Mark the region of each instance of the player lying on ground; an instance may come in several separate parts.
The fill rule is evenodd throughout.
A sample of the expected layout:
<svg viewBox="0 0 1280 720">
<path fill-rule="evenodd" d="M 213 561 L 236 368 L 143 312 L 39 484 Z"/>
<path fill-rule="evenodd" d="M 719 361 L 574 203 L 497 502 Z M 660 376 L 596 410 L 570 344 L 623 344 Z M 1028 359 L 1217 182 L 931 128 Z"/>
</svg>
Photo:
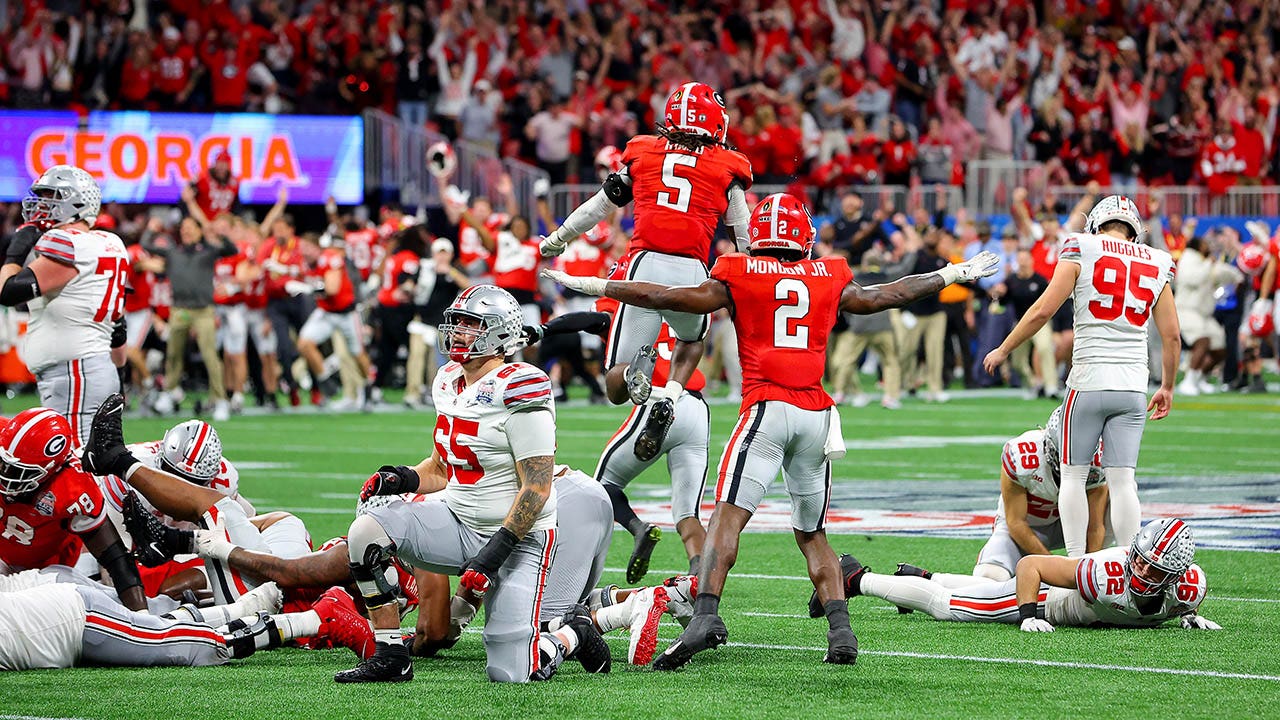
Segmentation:
<svg viewBox="0 0 1280 720">
<path fill-rule="evenodd" d="M 708 278 L 705 261 L 721 217 L 738 246 L 745 244 L 749 209 L 744 196 L 753 179 L 749 159 L 725 145 L 729 120 L 722 96 L 707 84 L 690 82 L 677 89 L 667 100 L 664 122 L 653 135 L 639 135 L 629 140 L 622 156 L 622 168 L 606 178 L 600 191 L 565 218 L 565 222 L 541 243 L 541 253 L 548 257 L 561 254 L 570 243 L 619 208 L 635 201 L 635 228 L 627 258 L 626 279 L 695 286 Z M 636 456 L 645 462 L 655 457 L 677 413 L 676 405 L 703 352 L 703 341 L 709 328 L 707 313 L 682 309 L 629 304 L 619 309 L 608 339 L 605 358 L 606 382 L 611 400 L 620 398 L 617 389 L 624 385 L 633 403 L 642 405 L 652 393 L 653 348 L 664 320 L 677 340 L 667 384 L 656 392 L 657 398 L 635 446 Z"/>
<path fill-rule="evenodd" d="M 1219 625 L 1195 613 L 1205 598 L 1207 583 L 1204 571 L 1193 562 L 1195 546 L 1189 527 L 1180 519 L 1164 519 L 1148 523 L 1127 548 L 1116 547 L 1074 558 L 1051 555 L 1028 555 L 1019 561 L 1015 578 L 1001 582 L 972 578 L 961 587 L 947 587 L 936 574 L 903 564 L 893 576 L 872 573 L 849 554 L 841 557 L 848 596 L 865 595 L 881 598 L 903 608 L 924 612 L 941 621 L 1018 623 L 1025 632 L 1052 632 L 1055 626 L 1155 627 L 1175 618 L 1186 629 L 1220 629 Z M 952 581 L 962 581 L 964 576 L 951 575 Z"/>
<path fill-rule="evenodd" d="M 837 257 L 809 259 L 815 232 L 806 208 L 792 196 L 777 193 L 764 198 L 753 211 L 750 226 L 750 256 L 736 253 L 721 256 L 708 280 L 697 286 L 670 287 L 653 283 L 567 276 L 553 271 L 543 273 L 580 293 L 610 297 L 631 305 L 706 314 L 724 308 L 729 310 L 738 336 L 744 379 L 741 417 L 720 463 L 716 505 L 701 558 L 694 618 L 679 639 L 654 661 L 654 669 L 667 670 L 683 667 L 697 652 L 723 644 L 728 632 L 717 610 L 727 574 L 736 560 L 740 534 L 780 471 L 792 501 L 792 525 L 829 623 L 827 662 L 854 663 L 858 644 L 851 629 L 836 557 L 826 538 L 824 523 L 830 496 L 830 459 L 844 456 L 838 414 L 822 385 L 828 338 L 838 312 L 865 314 L 901 306 L 958 281 L 968 281 L 994 273 L 999 260 L 991 252 L 931 274 L 910 276 L 889 284 L 864 288 L 854 283 L 847 262 Z"/>
<path fill-rule="evenodd" d="M 55 565 L 75 565 L 84 547 L 108 573 L 122 603 L 131 610 L 145 610 L 146 602 L 138 569 L 113 524 L 107 521 L 106 503 L 96 480 L 84 470 L 73 452 L 74 435 L 67 419 L 49 408 L 31 408 L 20 413 L 0 428 L 0 546 L 0 574 Z"/>
<path fill-rule="evenodd" d="M 654 398 L 635 408 L 605 446 L 594 475 L 608 493 L 615 521 L 634 536 L 634 546 L 626 567 L 627 583 L 638 583 L 647 572 L 651 555 L 661 536 L 661 528 L 638 518 L 625 493 L 626 486 L 665 454 L 672 485 L 671 515 L 690 562 L 690 574 L 695 574 L 706 533 L 698 515 L 705 488 L 708 462 L 710 412 L 701 392 L 706 385 L 702 372 L 695 370 L 676 403 L 676 419 L 650 459 L 642 461 L 635 450 L 642 437 L 649 415 L 658 411 Z M 618 302 L 602 297 L 595 304 L 602 312 L 578 312 L 562 315 L 539 327 L 527 327 L 524 332 L 532 343 L 548 335 L 582 332 L 605 335 L 618 308 Z M 653 372 L 654 382 L 663 383 L 668 375 L 676 341 L 664 322 L 655 348 L 656 362 Z M 625 268 L 621 264 L 609 275 L 625 278 Z"/>
<path fill-rule="evenodd" d="M 1118 543 L 1128 544 L 1139 529 L 1141 516 L 1135 476 L 1140 443 L 1148 411 L 1152 420 L 1163 419 L 1170 411 L 1181 348 L 1180 332 L 1171 286 L 1175 263 L 1169 253 L 1143 244 L 1147 231 L 1135 205 L 1125 196 L 1104 197 L 1088 214 L 1084 233 L 1068 236 L 1049 285 L 1003 342 L 984 359 L 985 370 L 994 374 L 1014 349 L 1031 338 L 1052 317 L 1069 297 L 1073 299 L 1074 339 L 1061 436 L 1061 489 L 1059 502 L 1067 554 L 1076 558 L 1086 552 L 1088 507 L 1085 484 L 1098 441 L 1103 440 L 1102 466 L 1106 469 L 1110 495 L 1110 515 Z M 1148 365 L 1147 322 L 1153 316 L 1162 341 L 1162 385 L 1147 403 Z"/>
</svg>

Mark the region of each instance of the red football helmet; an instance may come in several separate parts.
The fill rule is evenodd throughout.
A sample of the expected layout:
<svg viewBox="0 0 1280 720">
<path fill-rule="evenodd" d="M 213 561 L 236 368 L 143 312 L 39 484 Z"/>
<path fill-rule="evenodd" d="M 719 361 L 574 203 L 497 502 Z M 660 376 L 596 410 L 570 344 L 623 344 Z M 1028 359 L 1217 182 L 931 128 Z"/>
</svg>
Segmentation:
<svg viewBox="0 0 1280 720">
<path fill-rule="evenodd" d="M 729 122 L 724 100 L 717 91 L 703 83 L 690 82 L 684 84 L 671 95 L 667 101 L 665 113 L 665 124 L 669 129 L 709 136 L 721 143 L 725 142 Z"/>
<path fill-rule="evenodd" d="M 749 225 L 749 248 L 752 253 L 766 249 L 779 249 L 799 252 L 807 258 L 814 242 L 815 230 L 810 216 L 802 201 L 786 193 L 776 193 L 765 197 L 755 206 Z"/>
<path fill-rule="evenodd" d="M 53 410 L 40 407 L 22 411 L 0 430 L 0 493 L 10 499 L 38 489 L 47 476 L 67 462 L 72 452 L 72 435 L 69 420 Z"/>
<path fill-rule="evenodd" d="M 1253 242 L 1243 246 L 1236 260 L 1237 265 L 1242 272 L 1251 277 L 1258 275 L 1265 268 L 1268 258 L 1267 249 L 1259 242 Z"/>
<path fill-rule="evenodd" d="M 1275 324 L 1273 315 L 1269 307 L 1264 307 L 1250 313 L 1246 321 L 1249 332 L 1255 337 L 1262 338 L 1269 338 L 1275 331 Z"/>
<path fill-rule="evenodd" d="M 610 145 L 601 148 L 595 158 L 595 164 L 600 181 L 604 181 L 611 174 L 620 172 L 623 166 L 622 161 L 622 153 L 617 147 Z"/>
</svg>

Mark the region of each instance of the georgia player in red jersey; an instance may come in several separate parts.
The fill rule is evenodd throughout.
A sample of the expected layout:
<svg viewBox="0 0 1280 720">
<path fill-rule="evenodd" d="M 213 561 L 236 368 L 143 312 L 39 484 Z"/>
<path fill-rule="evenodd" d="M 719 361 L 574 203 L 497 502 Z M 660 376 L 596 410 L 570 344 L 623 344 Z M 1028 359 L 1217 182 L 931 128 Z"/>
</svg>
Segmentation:
<svg viewBox="0 0 1280 720">
<path fill-rule="evenodd" d="M 97 480 L 83 470 L 73 452 L 74 439 L 67 419 L 49 408 L 33 408 L 21 412 L 0 429 L 0 535 L 0 574 L 59 565 L 75 566 L 83 544 L 109 574 L 122 604 L 135 611 L 147 608 L 139 572 L 112 523 L 107 522 L 106 504 Z"/>
<path fill-rule="evenodd" d="M 316 292 L 316 306 L 299 333 L 298 348 L 319 388 L 329 399 L 339 394 L 340 389 L 333 376 L 324 377 L 324 360 L 318 346 L 330 340 L 335 333 L 340 333 L 345 340 L 347 350 L 355 360 L 363 377 L 369 377 L 370 361 L 365 349 L 362 324 L 356 304 L 356 291 L 352 273 L 348 269 L 348 260 L 343 247 L 334 246 L 321 249 L 317 242 L 309 236 L 304 236 L 303 256 L 315 257 L 311 274 Z M 357 401 L 359 406 L 364 406 L 368 396 L 363 388 Z"/>
<path fill-rule="evenodd" d="M 626 304 L 704 314 L 728 308 L 738 337 L 743 370 L 743 400 L 740 419 L 720 461 L 715 505 L 701 557 L 695 615 L 685 632 L 652 665 L 659 670 L 679 669 L 700 651 L 723 644 L 728 632 L 718 613 L 720 595 L 737 554 L 739 535 L 781 469 L 792 501 L 792 523 L 829 623 L 827 663 L 854 663 L 858 644 L 850 626 L 837 558 L 826 539 L 824 523 L 830 496 L 830 459 L 844 456 L 838 413 L 822 385 L 828 339 L 838 313 L 868 314 L 904 305 L 953 283 L 994 274 L 999 258 L 987 251 L 964 263 L 927 274 L 909 276 L 892 283 L 864 288 L 855 283 L 846 261 L 837 257 L 808 259 L 815 233 L 809 214 L 799 199 L 776 193 L 761 200 L 750 219 L 750 255 L 731 253 L 721 257 L 707 280 L 696 286 L 671 287 L 654 283 L 569 277 L 549 270 L 546 275 L 582 292 L 614 298 Z"/>
<path fill-rule="evenodd" d="M 214 218 L 224 213 L 233 212 L 237 203 L 240 181 L 231 173 L 231 155 L 223 149 L 216 157 L 213 166 L 183 190 L 182 196 L 190 215 L 197 219 L 201 226 L 205 226 Z"/>
<path fill-rule="evenodd" d="M 577 209 L 540 245 L 545 257 L 560 255 L 571 242 L 619 208 L 635 200 L 635 230 L 631 245 L 630 279 L 696 286 L 707 278 L 706 264 L 718 223 L 723 218 L 736 242 L 744 242 L 749 212 L 744 193 L 753 181 L 751 165 L 745 156 L 724 146 L 729 122 L 723 98 L 706 84 L 690 82 L 681 86 L 667 101 L 664 125 L 658 127 L 656 135 L 638 135 L 628 142 L 622 157 L 623 169 L 606 177 L 601 190 Z M 638 405 L 647 401 L 652 391 L 653 346 L 664 320 L 678 340 L 671 372 L 635 447 L 636 457 L 645 462 L 655 457 L 674 419 L 675 404 L 701 356 L 709 319 L 703 314 L 625 306 L 620 308 L 607 343 L 605 362 L 608 387 L 627 386 L 631 400 Z"/>
</svg>

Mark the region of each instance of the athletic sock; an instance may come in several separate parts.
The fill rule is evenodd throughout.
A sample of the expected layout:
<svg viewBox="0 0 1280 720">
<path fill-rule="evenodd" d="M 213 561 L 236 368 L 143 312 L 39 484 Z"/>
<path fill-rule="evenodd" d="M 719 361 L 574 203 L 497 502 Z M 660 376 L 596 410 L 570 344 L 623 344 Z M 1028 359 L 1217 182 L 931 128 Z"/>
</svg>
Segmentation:
<svg viewBox="0 0 1280 720">
<path fill-rule="evenodd" d="M 823 604 L 823 609 L 831 630 L 836 630 L 844 628 L 850 628 L 850 619 L 847 604 L 847 600 L 831 600 Z"/>
<path fill-rule="evenodd" d="M 597 628 L 602 635 L 630 625 L 634 594 L 624 601 L 601 608 L 594 613 L 594 617 Z"/>
<path fill-rule="evenodd" d="M 625 528 L 634 535 L 642 531 L 646 524 L 642 523 L 632 508 L 623 488 L 607 483 L 602 484 L 609 497 L 613 509 L 614 519 L 617 524 Z M 640 530 L 633 529 L 638 522 Z"/>
<path fill-rule="evenodd" d="M 561 643 L 564 649 L 564 653 L 566 657 L 573 655 L 579 644 L 579 639 L 575 630 L 571 627 L 565 626 L 549 634 Z"/>
<path fill-rule="evenodd" d="M 229 604 L 204 608 L 196 611 L 200 617 L 194 618 L 215 627 L 224 625 L 236 619 L 252 615 L 253 613 L 241 600 Z M 195 611 L 195 606 L 189 608 L 185 605 L 177 610 Z"/>
<path fill-rule="evenodd" d="M 1108 467 L 1106 472 L 1110 501 L 1110 517 L 1117 545 L 1126 548 L 1140 529 L 1141 513 L 1134 468 L 1116 467 Z"/>
<path fill-rule="evenodd" d="M 694 615 L 718 615 L 718 609 L 721 599 L 719 595 L 704 592 L 700 592 L 697 596 L 694 602 Z"/>
<path fill-rule="evenodd" d="M 1058 502 L 1065 547 L 1069 557 L 1079 557 L 1085 555 L 1089 514 L 1085 488 L 1089 470 L 1089 465 L 1072 465 L 1062 464 L 1061 469 L 1061 483 Z"/>
<path fill-rule="evenodd" d="M 402 634 L 399 627 L 387 629 L 375 628 L 375 640 L 377 643 L 402 644 Z"/>
<path fill-rule="evenodd" d="M 302 637 L 312 637 L 320 632 L 321 620 L 315 609 L 301 612 L 281 614 L 274 616 L 282 641 L 290 640 Z"/>
</svg>

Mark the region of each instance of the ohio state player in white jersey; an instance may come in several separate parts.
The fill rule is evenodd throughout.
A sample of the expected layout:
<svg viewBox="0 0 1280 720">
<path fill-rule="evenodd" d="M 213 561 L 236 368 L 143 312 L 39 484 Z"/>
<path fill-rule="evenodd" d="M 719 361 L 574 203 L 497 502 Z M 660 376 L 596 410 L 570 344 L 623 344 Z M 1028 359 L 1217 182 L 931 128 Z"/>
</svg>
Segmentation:
<svg viewBox="0 0 1280 720">
<path fill-rule="evenodd" d="M 1067 237 L 1051 282 L 1002 344 L 984 359 L 984 368 L 995 373 L 1013 350 L 1034 335 L 1070 296 L 1074 303 L 1073 367 L 1068 377 L 1061 439 L 1057 438 L 1062 451 L 1060 510 L 1067 553 L 1074 558 L 1085 553 L 1088 513 L 1085 483 L 1098 441 L 1103 440 L 1102 466 L 1106 468 L 1110 495 L 1110 515 L 1118 543 L 1125 545 L 1137 534 L 1141 515 L 1135 476 L 1139 446 L 1148 411 L 1153 421 L 1169 414 L 1181 347 L 1178 319 L 1170 286 L 1175 264 L 1168 252 L 1142 244 L 1146 231 L 1134 203 L 1125 196 L 1105 197 L 1088 215 L 1084 233 Z M 1162 340 L 1161 388 L 1146 402 L 1148 378 L 1147 321 L 1153 317 Z"/>
<path fill-rule="evenodd" d="M 42 405 L 60 411 L 70 422 L 73 435 L 82 443 L 88 435 L 88 421 L 101 401 L 120 389 L 117 368 L 125 363 L 123 327 L 113 339 L 113 328 L 123 317 L 129 257 L 122 240 L 111 232 L 91 229 L 100 211 L 101 191 L 87 171 L 67 165 L 56 165 L 35 181 L 22 205 L 24 222 L 4 246 L 5 261 L 0 271 L 0 305 L 13 306 L 26 302 L 32 313 L 20 355 L 36 377 Z M 33 249 L 34 258 L 26 262 Z"/>
</svg>

